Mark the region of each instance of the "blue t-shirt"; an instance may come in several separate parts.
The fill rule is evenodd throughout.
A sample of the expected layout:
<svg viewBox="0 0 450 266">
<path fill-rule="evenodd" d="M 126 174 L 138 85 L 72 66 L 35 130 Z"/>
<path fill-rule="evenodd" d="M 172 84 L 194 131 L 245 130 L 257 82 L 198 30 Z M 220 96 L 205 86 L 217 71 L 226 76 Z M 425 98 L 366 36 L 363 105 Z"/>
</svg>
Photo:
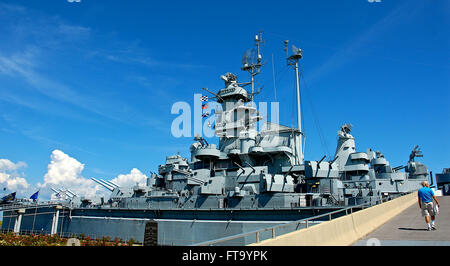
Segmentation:
<svg viewBox="0 0 450 266">
<path fill-rule="evenodd" d="M 418 196 L 421 200 L 421 201 L 426 203 L 428 202 L 432 202 L 433 200 L 434 193 L 432 189 L 428 187 L 422 187 L 422 188 L 418 190 Z"/>
</svg>

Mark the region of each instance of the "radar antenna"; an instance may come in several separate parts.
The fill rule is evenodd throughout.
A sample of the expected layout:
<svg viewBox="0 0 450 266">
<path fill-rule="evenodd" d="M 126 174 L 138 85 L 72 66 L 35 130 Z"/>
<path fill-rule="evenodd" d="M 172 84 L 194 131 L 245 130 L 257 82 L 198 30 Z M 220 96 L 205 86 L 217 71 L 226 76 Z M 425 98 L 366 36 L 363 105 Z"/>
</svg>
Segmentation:
<svg viewBox="0 0 450 266">
<path fill-rule="evenodd" d="M 301 117 L 300 96 L 299 73 L 299 66 L 298 62 L 302 57 L 302 50 L 293 45 L 292 46 L 292 50 L 293 54 L 289 56 L 289 51 L 288 47 L 289 41 L 285 39 L 284 43 L 285 45 L 284 49 L 286 53 L 287 65 L 290 66 L 294 67 L 296 76 L 296 81 L 297 115 L 297 125 L 300 132 L 299 150 L 297 152 L 299 163 L 303 163 L 303 157 L 304 157 L 302 149 L 302 138 L 303 134 L 301 126 Z"/>
<path fill-rule="evenodd" d="M 353 126 L 352 124 L 343 124 L 345 125 L 341 126 L 341 131 L 347 134 L 349 134 L 350 133 Z"/>
<path fill-rule="evenodd" d="M 262 41 L 262 31 L 261 31 L 256 35 L 255 36 L 255 43 L 256 49 L 254 48 L 248 49 L 245 53 L 242 59 L 242 66 L 241 70 L 247 71 L 250 73 L 251 77 L 251 100 L 253 100 L 254 95 L 258 94 L 260 90 L 259 91 L 255 93 L 254 90 L 254 76 L 255 76 L 260 73 L 260 69 L 262 66 L 262 57 L 260 53 L 260 45 Z"/>
</svg>

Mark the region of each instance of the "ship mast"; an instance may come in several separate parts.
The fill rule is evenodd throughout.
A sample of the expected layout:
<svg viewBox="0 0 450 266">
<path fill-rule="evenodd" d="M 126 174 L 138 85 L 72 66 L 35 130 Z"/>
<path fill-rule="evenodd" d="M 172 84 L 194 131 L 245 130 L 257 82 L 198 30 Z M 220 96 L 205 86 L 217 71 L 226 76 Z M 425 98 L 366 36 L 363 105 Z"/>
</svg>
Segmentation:
<svg viewBox="0 0 450 266">
<path fill-rule="evenodd" d="M 297 126 L 300 133 L 300 140 L 296 144 L 297 152 L 296 150 L 298 160 L 297 163 L 299 164 L 303 163 L 304 157 L 302 147 L 302 138 L 303 134 L 301 126 L 301 118 L 300 95 L 299 72 L 299 66 L 298 62 L 302 57 L 302 50 L 292 45 L 292 49 L 293 55 L 289 56 L 288 46 L 289 40 L 284 41 L 287 61 L 287 65 L 291 66 L 295 69 L 296 81 L 296 89 L 297 111 Z"/>
<path fill-rule="evenodd" d="M 256 93 L 254 91 L 254 76 L 255 76 L 260 73 L 260 69 L 262 66 L 262 57 L 260 53 L 260 44 L 262 41 L 262 32 L 260 32 L 255 36 L 256 56 L 255 53 L 254 55 L 255 51 L 254 49 L 249 49 L 244 55 L 242 60 L 243 66 L 241 70 L 247 71 L 250 73 L 251 77 L 251 99 L 253 102 L 253 98 Z"/>
</svg>

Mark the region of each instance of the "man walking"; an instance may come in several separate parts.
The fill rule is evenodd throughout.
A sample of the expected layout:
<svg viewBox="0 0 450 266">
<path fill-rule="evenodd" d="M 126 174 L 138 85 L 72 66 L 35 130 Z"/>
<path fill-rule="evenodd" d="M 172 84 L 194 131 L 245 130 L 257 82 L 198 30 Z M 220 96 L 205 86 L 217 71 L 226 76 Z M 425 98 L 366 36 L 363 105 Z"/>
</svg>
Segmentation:
<svg viewBox="0 0 450 266">
<path fill-rule="evenodd" d="M 437 203 L 438 207 L 440 207 L 440 205 L 437 199 L 434 194 L 433 190 L 429 187 L 428 181 L 424 181 L 420 184 L 424 187 L 418 190 L 418 199 L 419 207 L 421 208 L 422 212 L 422 216 L 424 216 L 428 227 L 428 231 L 432 230 L 436 230 L 435 223 L 435 210 L 433 204 L 433 198 L 436 203 Z M 431 225 L 430 222 L 430 215 L 431 217 Z"/>
</svg>

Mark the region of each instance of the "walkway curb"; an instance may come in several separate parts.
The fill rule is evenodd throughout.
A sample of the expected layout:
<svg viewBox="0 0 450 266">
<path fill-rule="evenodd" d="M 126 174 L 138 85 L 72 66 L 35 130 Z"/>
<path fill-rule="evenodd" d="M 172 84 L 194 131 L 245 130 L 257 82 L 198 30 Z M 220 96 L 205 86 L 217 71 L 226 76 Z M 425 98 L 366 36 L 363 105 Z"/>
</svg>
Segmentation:
<svg viewBox="0 0 450 266">
<path fill-rule="evenodd" d="M 285 234 L 275 238 L 262 241 L 258 243 L 251 244 L 250 246 L 344 246 L 351 245 L 372 232 L 379 227 L 417 202 L 417 192 L 412 193 L 392 200 L 363 210 L 358 211 L 349 215 L 337 218 L 331 221 L 327 221 L 311 227 Z"/>
</svg>

